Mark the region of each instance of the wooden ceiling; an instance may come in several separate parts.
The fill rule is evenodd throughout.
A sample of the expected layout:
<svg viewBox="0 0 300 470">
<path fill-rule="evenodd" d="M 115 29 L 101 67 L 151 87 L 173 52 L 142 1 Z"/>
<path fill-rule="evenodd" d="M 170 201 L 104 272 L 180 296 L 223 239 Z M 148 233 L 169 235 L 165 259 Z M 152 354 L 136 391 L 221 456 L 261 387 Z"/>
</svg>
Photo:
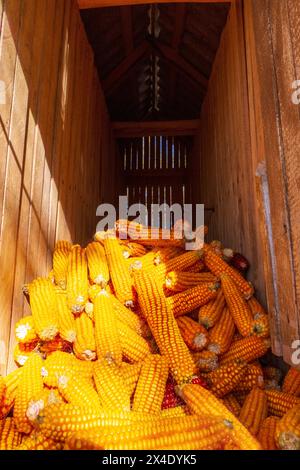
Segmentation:
<svg viewBox="0 0 300 470">
<path fill-rule="evenodd" d="M 86 9 L 80 10 L 87 34 L 95 54 L 95 60 L 106 98 L 111 119 L 115 121 L 125 121 L 195 119 L 199 116 L 202 102 L 205 95 L 210 74 L 222 31 L 225 25 L 230 3 L 166 3 Z"/>
</svg>

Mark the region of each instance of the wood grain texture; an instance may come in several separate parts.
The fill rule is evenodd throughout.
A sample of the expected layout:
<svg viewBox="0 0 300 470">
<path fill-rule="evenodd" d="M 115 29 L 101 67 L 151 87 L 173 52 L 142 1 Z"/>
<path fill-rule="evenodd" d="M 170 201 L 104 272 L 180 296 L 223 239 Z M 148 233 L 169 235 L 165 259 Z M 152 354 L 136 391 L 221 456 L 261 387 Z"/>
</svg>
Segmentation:
<svg viewBox="0 0 300 470">
<path fill-rule="evenodd" d="M 138 5 L 160 3 L 182 3 L 182 0 L 168 0 L 170 1 L 162 0 L 78 0 L 78 4 L 81 9 L 95 8 L 99 8 L 117 6 L 134 5 Z M 230 3 L 235 0 L 190 0 L 189 3 Z"/>
<path fill-rule="evenodd" d="M 0 75 L 5 85 L 5 103 L 0 104 L 0 154 L 1 159 L 0 180 L 1 239 L 0 252 L 0 275 L 2 286 L 0 304 L 0 374 L 15 367 L 10 356 L 15 343 L 14 334 L 14 324 L 29 310 L 21 291 L 23 284 L 31 281 L 34 277 L 47 275 L 51 267 L 52 250 L 57 239 L 63 238 L 85 244 L 92 236 L 96 226 L 96 208 L 100 202 L 101 184 L 105 181 L 103 196 L 105 200 L 114 198 L 114 142 L 105 103 L 94 64 L 92 51 L 88 43 L 75 0 L 51 0 L 26 2 L 15 0 L 8 0 L 0 3 L 1 38 L 0 63 Z M 113 170 L 109 183 L 100 172 L 108 172 L 110 166 Z M 110 137 L 102 139 L 103 134 Z"/>
</svg>

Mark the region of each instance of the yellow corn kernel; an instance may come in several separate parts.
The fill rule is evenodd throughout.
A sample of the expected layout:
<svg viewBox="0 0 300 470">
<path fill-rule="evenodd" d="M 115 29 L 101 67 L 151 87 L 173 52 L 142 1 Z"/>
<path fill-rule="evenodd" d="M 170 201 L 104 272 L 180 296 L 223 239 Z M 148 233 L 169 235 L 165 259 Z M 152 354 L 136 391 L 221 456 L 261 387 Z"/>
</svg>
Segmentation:
<svg viewBox="0 0 300 470">
<path fill-rule="evenodd" d="M 257 362 L 256 363 L 248 364 L 247 366 L 245 375 L 243 376 L 241 380 L 235 388 L 235 391 L 242 391 L 248 392 L 252 390 L 252 389 L 256 387 L 260 388 L 264 388 L 264 380 L 263 373 L 261 365 Z"/>
<path fill-rule="evenodd" d="M 230 348 L 225 354 L 221 356 L 220 364 L 224 364 L 230 362 L 234 360 L 239 359 L 248 363 L 252 362 L 266 354 L 270 346 L 270 342 L 268 340 L 255 336 L 251 336 L 233 342 Z"/>
<path fill-rule="evenodd" d="M 167 298 L 166 302 L 173 313 L 175 317 L 186 314 L 191 312 L 202 305 L 204 305 L 217 296 L 217 292 L 219 287 L 219 283 L 202 283 L 197 286 L 180 293 L 172 295 L 173 296 Z"/>
<path fill-rule="evenodd" d="M 227 307 L 225 307 L 217 324 L 210 330 L 209 335 L 209 339 L 210 343 L 207 349 L 214 352 L 217 354 L 223 354 L 228 351 L 232 342 L 235 330 L 235 325 L 233 321 L 232 315 Z"/>
<path fill-rule="evenodd" d="M 43 362 L 39 354 L 33 352 L 23 367 L 22 375 L 20 377 L 16 394 L 14 408 L 14 418 L 16 426 L 19 432 L 29 434 L 32 428 L 32 425 L 27 416 L 27 408 L 31 399 L 43 390 L 43 381 L 41 373 Z"/>
<path fill-rule="evenodd" d="M 287 411 L 283 417 L 277 422 L 275 434 L 276 438 L 276 442 L 279 448 L 285 450 L 300 450 L 300 404 Z"/>
<path fill-rule="evenodd" d="M 86 249 L 86 253 L 88 264 L 89 276 L 92 282 L 104 288 L 107 284 L 109 280 L 109 271 L 104 248 L 99 242 L 93 242 L 88 245 Z"/>
<path fill-rule="evenodd" d="M 100 294 L 94 298 L 94 313 L 95 333 L 96 351 L 98 359 L 105 359 L 108 361 L 113 361 L 120 365 L 122 361 L 122 351 L 116 313 L 111 300 L 112 296 L 103 289 Z"/>
<path fill-rule="evenodd" d="M 58 332 L 58 326 L 59 322 L 57 308 L 57 300 L 54 285 L 46 278 L 38 278 L 29 285 L 30 304 L 34 323 L 34 327 L 40 339 L 47 341 L 48 340 L 52 340 Z"/>
<path fill-rule="evenodd" d="M 81 313 L 83 311 L 88 299 L 88 274 L 87 261 L 86 257 L 85 250 L 78 245 L 74 245 L 70 253 L 68 261 L 67 272 L 67 300 L 69 309 L 75 314 Z"/>
<path fill-rule="evenodd" d="M 15 363 L 19 366 L 23 366 L 34 350 L 38 349 L 38 344 L 37 342 L 33 343 L 33 342 L 28 344 L 24 343 L 17 343 L 14 348 L 13 355 Z"/>
<path fill-rule="evenodd" d="M 125 362 L 122 362 L 121 367 L 121 373 L 122 373 L 125 384 L 129 391 L 130 396 L 132 396 L 135 390 L 139 377 L 142 366 L 142 362 L 138 362 L 134 364 L 130 364 Z"/>
<path fill-rule="evenodd" d="M 133 242 L 129 242 L 123 245 L 122 248 L 123 258 L 127 259 L 131 257 L 140 257 L 146 254 L 147 253 L 147 249 L 142 245 L 138 243 Z"/>
<path fill-rule="evenodd" d="M 117 321 L 118 329 L 122 351 L 124 357 L 131 362 L 136 362 L 143 361 L 151 352 L 150 346 L 147 341 L 126 324 L 120 321 Z"/>
<path fill-rule="evenodd" d="M 96 391 L 90 381 L 85 378 L 80 377 L 79 375 L 70 371 L 58 376 L 58 389 L 63 398 L 69 403 L 79 406 L 86 407 L 92 406 L 96 409 L 100 408 L 101 404 L 100 399 Z"/>
<path fill-rule="evenodd" d="M 16 369 L 5 377 L 3 379 L 5 386 L 4 391 L 2 395 L 2 401 L 0 401 L 0 420 L 4 419 L 9 413 L 13 407 L 15 399 L 18 386 L 19 380 L 24 369 Z"/>
<path fill-rule="evenodd" d="M 28 343 L 35 342 L 38 340 L 38 336 L 36 331 L 35 330 L 33 316 L 29 315 L 22 318 L 16 323 L 15 330 L 15 334 L 16 340 L 20 343 Z"/>
<path fill-rule="evenodd" d="M 57 301 L 59 321 L 59 333 L 61 338 L 70 343 L 72 343 L 75 341 L 76 337 L 75 323 L 74 316 L 69 308 L 68 309 L 66 292 L 60 289 L 56 289 Z"/>
<path fill-rule="evenodd" d="M 65 352 L 57 351 L 48 356 L 46 360 L 44 361 L 42 369 L 42 375 L 45 386 L 46 385 L 49 387 L 58 387 L 58 380 L 59 376 L 72 372 L 84 379 L 88 381 L 92 381 L 94 363 L 87 361 L 81 361 L 71 354 Z"/>
<path fill-rule="evenodd" d="M 213 274 L 205 272 L 201 273 L 196 273 L 181 271 L 183 272 L 173 271 L 168 273 L 165 279 L 165 286 L 169 291 L 176 292 L 181 292 L 198 285 L 202 283 L 207 283 L 216 282 L 217 278 Z"/>
<path fill-rule="evenodd" d="M 67 273 L 68 259 L 72 248 L 72 244 L 67 241 L 58 241 L 55 246 L 53 257 L 53 271 L 54 275 L 55 283 L 63 289 L 66 289 L 67 279 Z"/>
<path fill-rule="evenodd" d="M 14 418 L 9 417 L 4 419 L 3 423 L 0 423 L 0 450 L 15 450 L 21 442 L 23 436 L 18 431 L 16 427 Z"/>
<path fill-rule="evenodd" d="M 211 385 L 210 389 L 213 394 L 219 398 L 224 396 L 231 392 L 242 379 L 246 372 L 246 364 L 239 361 L 234 361 L 231 363 L 229 363 L 219 367 L 219 368 L 207 374 L 206 378 Z"/>
<path fill-rule="evenodd" d="M 159 355 L 150 355 L 145 360 L 142 366 L 134 397 L 132 409 L 134 411 L 138 411 L 148 413 L 156 413 L 160 412 L 165 390 L 166 383 L 169 371 L 167 362 L 165 358 Z"/>
<path fill-rule="evenodd" d="M 75 317 L 75 323 L 76 337 L 73 348 L 75 354 L 79 359 L 86 360 L 94 360 L 96 357 L 96 347 L 94 329 L 93 321 L 91 320 L 85 312 L 84 312 L 79 315 Z"/>
<path fill-rule="evenodd" d="M 268 406 L 267 397 L 264 390 L 257 388 L 253 388 L 249 394 L 246 398 L 240 412 L 239 419 L 244 425 L 251 433 L 252 435 L 256 436 L 260 428 L 262 423 L 266 418 L 268 414 Z"/>
<path fill-rule="evenodd" d="M 144 337 L 148 337 L 152 335 L 147 324 L 143 318 L 139 315 L 123 305 L 115 296 L 111 295 L 111 301 L 117 317 L 118 321 L 122 322 L 124 323 L 138 334 Z"/>
<path fill-rule="evenodd" d="M 222 289 L 219 289 L 217 296 L 204 305 L 200 308 L 198 317 L 199 323 L 203 325 L 206 328 L 212 328 L 219 320 L 224 310 L 225 306 L 225 300 L 224 295 Z"/>
<path fill-rule="evenodd" d="M 185 316 L 177 317 L 177 323 L 184 341 L 189 348 L 194 351 L 200 351 L 206 347 L 208 343 L 208 333 L 206 329 L 201 325 L 189 317 Z"/>
<path fill-rule="evenodd" d="M 34 430 L 31 434 L 23 439 L 21 444 L 16 447 L 15 450 L 48 450 L 46 451 L 55 450 L 63 450 L 63 444 L 59 442 L 56 442 L 50 438 L 46 437 L 41 433 Z"/>
<path fill-rule="evenodd" d="M 94 379 L 99 397 L 104 408 L 113 410 L 126 411 L 130 411 L 130 392 L 124 381 L 121 369 L 115 362 L 109 362 L 106 360 L 100 360 L 95 363 L 94 368 Z"/>
<path fill-rule="evenodd" d="M 300 404 L 300 398 L 294 396 L 287 393 L 276 390 L 267 390 L 265 391 L 268 401 L 269 414 L 276 416 L 281 417 L 288 411 L 292 408 Z"/>
<path fill-rule="evenodd" d="M 259 431 L 257 435 L 257 439 L 258 439 L 261 445 L 263 450 L 277 450 L 278 448 L 276 443 L 276 439 L 275 435 L 278 421 L 279 421 L 279 418 L 275 416 L 269 416 L 262 422 Z"/>
</svg>

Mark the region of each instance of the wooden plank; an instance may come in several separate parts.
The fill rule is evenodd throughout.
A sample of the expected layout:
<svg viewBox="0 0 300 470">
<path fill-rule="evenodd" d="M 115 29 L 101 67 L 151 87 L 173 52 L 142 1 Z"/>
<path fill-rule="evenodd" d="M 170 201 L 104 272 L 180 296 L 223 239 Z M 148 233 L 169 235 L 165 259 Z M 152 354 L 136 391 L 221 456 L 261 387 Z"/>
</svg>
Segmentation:
<svg viewBox="0 0 300 470">
<path fill-rule="evenodd" d="M 160 136 L 177 135 L 194 135 L 198 131 L 200 120 L 182 120 L 180 121 L 167 121 L 123 122 L 112 122 L 112 129 L 116 138 L 127 138 L 132 137 L 162 135 Z"/>
<path fill-rule="evenodd" d="M 134 47 L 133 38 L 132 17 L 132 15 L 131 6 L 126 6 L 121 8 L 120 9 L 121 22 L 122 30 L 122 35 L 124 43 L 125 53 L 127 57 L 132 52 Z"/>
<path fill-rule="evenodd" d="M 128 5 L 158 4 L 161 3 L 167 4 L 168 3 L 182 3 L 182 0 L 123 0 L 78 0 L 78 4 L 80 9 L 96 8 L 110 7 L 114 7 Z M 234 2 L 234 0 L 189 0 L 189 3 L 230 3 Z"/>
<path fill-rule="evenodd" d="M 178 52 L 178 48 L 181 41 L 184 30 L 185 23 L 186 17 L 186 4 L 176 4 L 174 10 L 174 27 L 172 41 L 172 48 Z M 175 95 L 176 83 L 176 68 L 172 67 L 170 71 L 170 75 L 169 90 L 168 99 L 171 107 L 174 100 Z"/>
</svg>

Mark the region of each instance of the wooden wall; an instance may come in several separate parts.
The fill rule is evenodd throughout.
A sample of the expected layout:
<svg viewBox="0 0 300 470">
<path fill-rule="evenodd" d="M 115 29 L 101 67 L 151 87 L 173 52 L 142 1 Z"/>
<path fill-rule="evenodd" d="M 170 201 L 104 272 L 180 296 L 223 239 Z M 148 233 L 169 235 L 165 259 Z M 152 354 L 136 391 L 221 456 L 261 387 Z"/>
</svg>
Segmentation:
<svg viewBox="0 0 300 470">
<path fill-rule="evenodd" d="M 47 274 L 51 267 L 51 253 L 57 239 L 69 239 L 83 244 L 92 236 L 96 225 L 96 208 L 103 198 L 109 201 L 113 198 L 114 156 L 113 140 L 104 100 L 94 65 L 92 52 L 86 38 L 76 2 L 72 0 L 0 0 L 0 22 L 1 26 L 0 49 L 0 212 L 0 281 L 1 285 L 0 314 L 0 372 L 5 371 L 8 355 L 14 344 L 13 325 L 28 309 L 21 292 L 22 285 L 37 276 Z M 110 167 L 112 171 L 110 182 L 107 175 Z"/>
</svg>

